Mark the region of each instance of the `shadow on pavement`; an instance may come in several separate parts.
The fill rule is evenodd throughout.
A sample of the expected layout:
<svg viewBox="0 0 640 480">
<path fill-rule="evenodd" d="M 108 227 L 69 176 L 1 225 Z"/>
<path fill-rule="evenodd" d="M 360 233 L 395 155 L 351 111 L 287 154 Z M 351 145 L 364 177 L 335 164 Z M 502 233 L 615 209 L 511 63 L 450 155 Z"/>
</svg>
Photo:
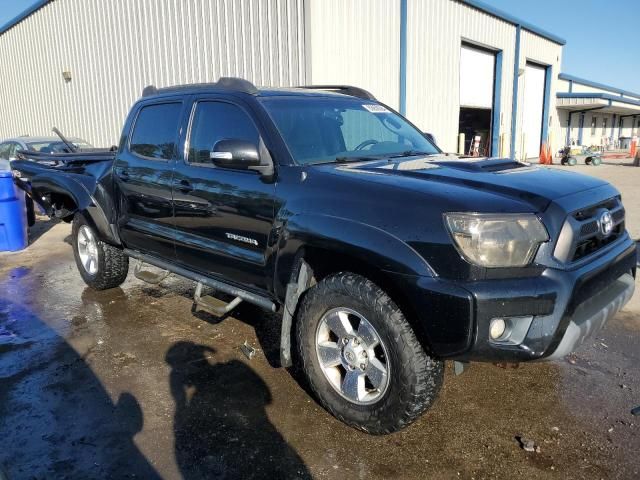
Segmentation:
<svg viewBox="0 0 640 480">
<path fill-rule="evenodd" d="M 143 428 L 143 414 L 135 396 L 123 392 L 115 404 L 89 366 L 65 340 L 27 308 L 4 298 L 7 286 L 4 281 L 0 286 L 0 379 L 0 460 L 10 480 L 25 478 L 120 478 L 135 477 L 148 479 L 161 478 L 134 444 L 133 437 Z"/>
<path fill-rule="evenodd" d="M 271 403 L 271 393 L 264 381 L 247 365 L 237 359 L 217 364 L 214 359 L 215 349 L 187 341 L 175 343 L 167 352 L 166 359 L 171 368 L 170 385 L 176 408 L 174 423 L 176 460 L 182 476 L 186 479 L 211 478 L 261 478 L 276 479 L 311 478 L 306 466 L 271 423 L 264 408 Z"/>
</svg>

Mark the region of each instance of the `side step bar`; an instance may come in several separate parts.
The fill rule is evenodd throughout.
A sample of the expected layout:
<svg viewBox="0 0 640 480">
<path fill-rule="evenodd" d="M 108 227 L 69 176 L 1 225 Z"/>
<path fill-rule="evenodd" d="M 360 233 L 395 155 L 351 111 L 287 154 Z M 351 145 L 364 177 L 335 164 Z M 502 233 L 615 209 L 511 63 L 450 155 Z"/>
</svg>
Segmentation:
<svg viewBox="0 0 640 480">
<path fill-rule="evenodd" d="M 230 302 L 224 306 L 215 305 L 211 300 L 215 298 L 207 295 L 203 296 L 202 293 L 203 284 L 198 281 L 194 296 L 194 302 L 197 307 L 217 316 L 221 317 L 229 313 L 243 301 L 241 297 L 236 297 Z"/>
<path fill-rule="evenodd" d="M 129 249 L 124 249 L 124 253 L 130 257 L 160 268 L 202 284 L 221 292 L 228 294 L 272 312 L 277 312 L 277 306 L 271 299 L 239 288 L 191 271 L 182 267 L 178 266 L 157 258 Z"/>
<path fill-rule="evenodd" d="M 147 270 L 142 270 L 143 261 L 139 260 L 134 269 L 134 276 L 139 279 L 148 283 L 156 285 L 160 283 L 172 273 L 170 271 L 166 270 L 160 273 L 154 273 Z"/>
</svg>

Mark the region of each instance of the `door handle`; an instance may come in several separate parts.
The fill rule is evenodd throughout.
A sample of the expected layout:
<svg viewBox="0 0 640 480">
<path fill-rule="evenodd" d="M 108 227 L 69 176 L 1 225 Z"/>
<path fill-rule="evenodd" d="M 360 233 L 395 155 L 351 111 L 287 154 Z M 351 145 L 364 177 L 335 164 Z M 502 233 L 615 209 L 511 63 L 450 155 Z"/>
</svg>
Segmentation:
<svg viewBox="0 0 640 480">
<path fill-rule="evenodd" d="M 189 181 L 185 180 L 181 180 L 176 186 L 177 189 L 183 193 L 188 193 L 193 192 L 194 188 Z"/>
<path fill-rule="evenodd" d="M 116 175 L 123 181 L 128 181 L 130 178 L 128 171 L 124 169 L 116 171 Z"/>
</svg>

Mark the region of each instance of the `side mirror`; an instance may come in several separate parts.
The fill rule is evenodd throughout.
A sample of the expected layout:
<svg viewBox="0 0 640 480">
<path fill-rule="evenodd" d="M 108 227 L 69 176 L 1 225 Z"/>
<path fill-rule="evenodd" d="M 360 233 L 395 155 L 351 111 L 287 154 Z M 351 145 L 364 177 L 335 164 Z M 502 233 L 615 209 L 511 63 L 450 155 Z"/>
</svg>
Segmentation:
<svg viewBox="0 0 640 480">
<path fill-rule="evenodd" d="M 215 143 L 213 149 L 210 153 L 210 157 L 215 165 L 220 168 L 243 170 L 253 170 L 258 172 L 265 177 L 269 177 L 273 175 L 274 171 L 273 161 L 261 139 L 259 147 L 252 143 L 244 140 L 234 139 L 224 139 Z"/>
<path fill-rule="evenodd" d="M 437 146 L 435 139 L 435 138 L 431 133 L 427 132 L 423 132 L 423 136 L 430 142 L 435 146 Z"/>
<path fill-rule="evenodd" d="M 234 139 L 224 139 L 215 143 L 213 149 L 210 153 L 210 157 L 213 161 L 214 165 L 218 167 L 244 170 L 250 167 L 260 165 L 260 159 L 257 147 L 250 142 Z"/>
</svg>

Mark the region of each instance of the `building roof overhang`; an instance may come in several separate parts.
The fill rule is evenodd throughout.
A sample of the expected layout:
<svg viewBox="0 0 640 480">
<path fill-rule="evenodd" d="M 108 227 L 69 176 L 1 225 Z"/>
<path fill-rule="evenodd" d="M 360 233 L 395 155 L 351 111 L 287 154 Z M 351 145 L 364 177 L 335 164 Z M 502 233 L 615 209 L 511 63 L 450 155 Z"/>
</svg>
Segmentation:
<svg viewBox="0 0 640 480">
<path fill-rule="evenodd" d="M 640 101 L 637 101 L 610 94 L 602 93 L 569 93 L 561 92 L 557 94 L 556 108 L 575 112 L 582 111 L 597 110 L 602 113 L 607 113 L 623 115 L 640 115 Z"/>
</svg>

